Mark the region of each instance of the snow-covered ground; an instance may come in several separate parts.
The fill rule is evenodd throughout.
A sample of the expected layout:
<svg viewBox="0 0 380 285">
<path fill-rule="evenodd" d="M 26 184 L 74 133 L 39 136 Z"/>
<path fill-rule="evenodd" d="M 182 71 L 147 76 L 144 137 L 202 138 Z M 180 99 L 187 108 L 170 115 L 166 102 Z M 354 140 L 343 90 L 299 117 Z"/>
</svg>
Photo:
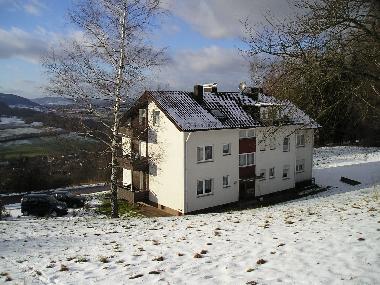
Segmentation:
<svg viewBox="0 0 380 285">
<path fill-rule="evenodd" d="M 380 284 L 380 159 L 363 160 L 357 164 L 354 152 L 363 153 L 363 149 L 345 149 L 349 157 L 329 160 L 328 148 L 316 150 L 315 159 L 323 158 L 323 166 L 315 170 L 317 183 L 332 186 L 328 191 L 301 199 L 263 208 L 180 217 L 158 218 L 138 218 L 110 220 L 95 216 L 64 217 L 55 219 L 15 217 L 8 221 L 0 222 L 0 275 L 0 283 L 12 278 L 8 284 L 257 284 L 317 284 Z M 355 186 L 346 185 L 339 181 L 341 175 L 358 180 L 363 184 Z M 343 152 L 329 148 L 332 154 Z M 377 153 L 380 149 L 373 149 L 370 153 Z"/>
</svg>

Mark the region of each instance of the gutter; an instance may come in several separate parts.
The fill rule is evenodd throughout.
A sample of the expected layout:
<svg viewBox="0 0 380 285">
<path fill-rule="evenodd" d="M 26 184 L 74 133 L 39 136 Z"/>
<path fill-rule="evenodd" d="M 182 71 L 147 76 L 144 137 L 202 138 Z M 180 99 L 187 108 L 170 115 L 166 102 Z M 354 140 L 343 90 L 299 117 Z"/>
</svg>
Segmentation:
<svg viewBox="0 0 380 285">
<path fill-rule="evenodd" d="M 185 140 L 185 145 L 184 150 L 185 148 L 184 161 L 184 214 L 186 214 L 187 210 L 187 201 L 186 196 L 187 188 L 186 190 L 187 180 L 187 172 L 186 168 L 187 162 L 187 146 L 188 140 L 189 140 L 192 133 L 193 132 L 189 132 Z"/>
</svg>

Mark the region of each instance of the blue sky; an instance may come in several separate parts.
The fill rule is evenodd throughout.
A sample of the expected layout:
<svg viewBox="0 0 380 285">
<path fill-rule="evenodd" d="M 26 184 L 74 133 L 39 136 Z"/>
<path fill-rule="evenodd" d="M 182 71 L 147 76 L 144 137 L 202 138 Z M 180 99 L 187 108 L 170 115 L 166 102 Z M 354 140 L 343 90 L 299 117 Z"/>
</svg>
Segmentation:
<svg viewBox="0 0 380 285">
<path fill-rule="evenodd" d="M 220 90 L 236 90 L 239 82 L 243 80 L 249 80 L 248 66 L 247 62 L 239 53 L 238 48 L 244 47 L 240 38 L 245 34 L 238 19 L 249 17 L 253 24 L 262 21 L 262 15 L 269 11 L 282 14 L 287 12 L 286 0 L 184 0 L 163 0 L 165 6 L 170 12 L 159 29 L 155 30 L 151 40 L 157 47 L 167 47 L 171 62 L 154 75 L 161 86 L 166 86 L 171 89 L 190 90 L 195 83 L 218 82 Z M 45 82 L 39 59 L 49 45 L 55 41 L 77 32 L 76 28 L 70 25 L 66 17 L 67 10 L 72 4 L 72 0 L 0 0 L 0 93 L 12 93 L 31 98 L 45 96 L 41 88 Z"/>
</svg>

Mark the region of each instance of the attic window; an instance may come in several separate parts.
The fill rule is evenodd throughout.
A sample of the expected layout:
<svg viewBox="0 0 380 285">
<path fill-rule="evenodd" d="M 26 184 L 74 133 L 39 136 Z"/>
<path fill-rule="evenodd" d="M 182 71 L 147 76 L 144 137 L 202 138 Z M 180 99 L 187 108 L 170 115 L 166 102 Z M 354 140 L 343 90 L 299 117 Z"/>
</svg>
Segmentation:
<svg viewBox="0 0 380 285">
<path fill-rule="evenodd" d="M 215 109 L 213 109 L 209 112 L 213 113 L 211 114 L 218 119 L 222 120 L 226 120 L 227 119 L 226 115 L 221 112 L 222 111 Z"/>
<path fill-rule="evenodd" d="M 146 120 L 146 109 L 139 109 L 139 124 L 141 125 L 145 124 Z"/>
<path fill-rule="evenodd" d="M 153 118 L 153 125 L 155 126 L 159 126 L 160 124 L 160 111 L 156 110 L 153 110 L 152 116 Z"/>
</svg>

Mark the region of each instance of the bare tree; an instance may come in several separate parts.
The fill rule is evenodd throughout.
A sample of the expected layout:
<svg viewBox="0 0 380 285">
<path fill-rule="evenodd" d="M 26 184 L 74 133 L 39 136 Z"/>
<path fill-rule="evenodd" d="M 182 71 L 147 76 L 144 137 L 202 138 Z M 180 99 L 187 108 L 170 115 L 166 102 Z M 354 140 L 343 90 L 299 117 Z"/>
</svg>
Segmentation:
<svg viewBox="0 0 380 285">
<path fill-rule="evenodd" d="M 107 147 L 110 154 L 110 159 L 111 177 L 110 175 L 112 218 L 118 217 L 117 191 L 118 179 L 118 157 L 121 147 L 121 141 L 119 133 L 122 104 L 145 79 L 149 70 L 165 62 L 165 54 L 163 49 L 155 49 L 148 40 L 149 33 L 158 21 L 159 17 L 165 13 L 161 6 L 160 0 L 80 0 L 69 12 L 69 19 L 81 31 L 78 36 L 61 44 L 50 52 L 43 61 L 49 81 L 47 89 L 51 93 L 74 99 L 80 106 L 86 110 L 86 114 L 96 118 L 101 127 L 86 130 L 87 134 L 101 140 Z M 94 106 L 94 101 L 100 99 L 109 102 L 109 108 L 105 113 Z"/>
<path fill-rule="evenodd" d="M 341 137 L 345 136 L 354 139 L 358 131 L 353 130 L 365 131 L 371 136 L 380 130 L 380 119 L 379 115 L 380 99 L 380 1 L 372 0 L 312 0 L 300 1 L 296 0 L 291 2 L 295 13 L 287 19 L 281 21 L 268 15 L 263 26 L 250 26 L 247 21 L 243 22 L 246 32 L 245 42 L 249 45 L 247 52 L 257 70 L 264 74 L 264 87 L 266 91 L 278 98 L 290 100 L 309 113 L 323 125 L 327 137 L 334 135 Z"/>
</svg>

